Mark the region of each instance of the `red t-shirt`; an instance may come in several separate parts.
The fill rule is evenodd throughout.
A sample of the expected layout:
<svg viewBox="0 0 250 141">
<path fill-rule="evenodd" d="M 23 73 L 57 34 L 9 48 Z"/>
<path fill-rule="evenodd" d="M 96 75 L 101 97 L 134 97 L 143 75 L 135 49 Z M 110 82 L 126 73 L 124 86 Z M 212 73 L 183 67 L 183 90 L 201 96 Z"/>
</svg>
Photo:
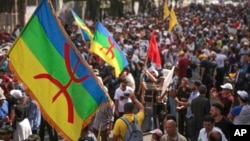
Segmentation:
<svg viewBox="0 0 250 141">
<path fill-rule="evenodd" d="M 188 58 L 184 57 L 185 58 L 181 58 L 179 61 L 178 68 L 179 66 L 178 73 L 180 78 L 188 76 L 187 75 L 187 71 L 189 63 L 189 62 Z"/>
<path fill-rule="evenodd" d="M 232 106 L 234 102 L 234 97 L 231 95 L 227 97 L 222 97 L 222 95 L 220 92 L 218 95 L 219 100 L 223 103 L 224 107 L 224 108 L 222 112 L 223 115 L 227 117 L 228 113 L 229 113 Z"/>
</svg>

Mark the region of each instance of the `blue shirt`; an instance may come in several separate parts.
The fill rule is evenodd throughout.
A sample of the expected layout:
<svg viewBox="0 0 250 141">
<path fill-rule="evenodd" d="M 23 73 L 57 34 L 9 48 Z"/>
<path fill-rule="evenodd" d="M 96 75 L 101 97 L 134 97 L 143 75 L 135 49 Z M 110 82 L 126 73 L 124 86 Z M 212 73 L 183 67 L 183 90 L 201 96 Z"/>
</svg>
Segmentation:
<svg viewBox="0 0 250 141">
<path fill-rule="evenodd" d="M 31 99 L 29 99 L 29 111 L 28 118 L 30 122 L 31 128 L 33 130 L 35 130 L 39 128 L 41 121 L 41 113 L 36 104 L 35 101 L 34 101 Z"/>
<path fill-rule="evenodd" d="M 0 108 L 0 120 L 1 120 L 7 116 L 8 116 L 8 103 L 5 99 L 3 103 L 3 104 Z M 2 123 L 4 124 L 0 125 L 0 127 L 2 127 L 7 123 Z"/>
<path fill-rule="evenodd" d="M 198 97 L 200 94 L 198 91 L 193 92 L 195 91 L 193 91 L 190 95 L 190 97 L 188 99 L 188 103 L 190 103 L 191 105 L 192 100 Z M 193 116 L 192 112 L 191 111 L 191 107 L 189 106 L 188 105 L 187 110 L 186 117 L 189 118 Z"/>
</svg>

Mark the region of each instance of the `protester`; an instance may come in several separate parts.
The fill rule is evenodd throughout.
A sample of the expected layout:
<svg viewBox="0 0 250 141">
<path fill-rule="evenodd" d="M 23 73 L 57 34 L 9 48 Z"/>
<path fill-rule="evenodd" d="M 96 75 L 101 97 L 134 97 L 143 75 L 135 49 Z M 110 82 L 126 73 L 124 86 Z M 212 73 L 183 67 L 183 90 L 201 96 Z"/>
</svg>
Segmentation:
<svg viewBox="0 0 250 141">
<path fill-rule="evenodd" d="M 89 126 L 88 124 L 87 126 L 82 129 L 81 132 L 80 136 L 78 140 L 79 141 L 97 141 L 96 137 L 93 132 L 90 131 Z"/>
<path fill-rule="evenodd" d="M 160 140 L 162 136 L 162 131 L 160 129 L 156 129 L 149 132 L 152 134 L 151 141 L 160 141 Z"/>
<path fill-rule="evenodd" d="M 183 141 L 187 141 L 187 139 L 182 135 L 178 132 L 177 125 L 176 121 L 175 121 L 171 119 L 165 121 L 165 126 L 166 134 L 163 135 L 160 141 L 170 141 L 174 140 Z"/>
<path fill-rule="evenodd" d="M 249 100 L 249 94 L 245 91 L 237 91 L 239 104 L 238 106 L 233 107 L 229 115 L 229 118 L 233 120 L 233 124 L 240 125 L 250 125 L 250 105 L 248 104 Z"/>
<path fill-rule="evenodd" d="M 187 125 L 186 121 L 187 107 L 183 105 L 182 104 L 181 106 L 182 102 L 187 102 L 189 98 L 192 91 L 190 87 L 188 85 L 188 78 L 184 77 L 183 77 L 181 81 L 181 88 L 180 86 L 178 90 L 176 90 L 177 95 L 176 95 L 175 99 L 177 103 L 177 105 L 176 109 L 178 112 L 178 131 L 183 135 L 187 133 L 186 130 L 186 125 Z"/>
<path fill-rule="evenodd" d="M 215 127 L 215 122 L 214 118 L 210 115 L 206 115 L 204 118 L 204 120 L 203 124 L 204 128 L 201 129 L 197 140 L 200 141 L 208 141 L 208 136 L 211 131 L 216 131 L 220 133 L 222 137 L 222 141 L 227 141 L 227 139 L 226 139 L 224 134 L 223 133 L 219 128 Z"/>
<path fill-rule="evenodd" d="M 221 129 L 227 139 L 230 140 L 230 127 L 232 124 L 232 122 L 226 117 L 222 115 L 223 107 L 222 105 L 218 103 L 214 103 L 214 105 L 213 103 L 210 109 L 210 115 L 212 115 L 215 119 L 215 126 Z"/>
<path fill-rule="evenodd" d="M 196 140 L 199 134 L 200 129 L 203 127 L 203 123 L 205 116 L 209 114 L 210 108 L 210 102 L 208 98 L 206 97 L 207 89 L 205 85 L 200 85 L 199 87 L 199 91 L 200 95 L 196 98 L 192 100 L 191 105 L 191 111 L 193 115 L 193 122 L 194 120 L 193 127 L 194 131 L 192 135 L 192 140 Z"/>
<path fill-rule="evenodd" d="M 139 96 L 144 97 L 145 96 L 139 88 L 142 82 L 152 82 L 157 85 L 159 81 L 159 73 L 162 69 L 154 68 L 148 69 L 146 63 L 150 32 L 154 30 L 157 37 L 157 43 L 163 65 L 168 63 L 180 69 L 176 69 L 171 86 L 172 91 L 180 90 L 182 86 L 178 85 L 181 81 L 182 77 L 187 76 L 186 67 L 192 68 L 192 76 L 187 83 L 199 79 L 207 89 L 205 96 L 210 99 L 206 100 L 205 105 L 207 105 L 208 100 L 212 103 L 214 99 L 222 105 L 223 109 L 219 106 L 211 105 L 211 113 L 215 118 L 215 125 L 229 116 L 235 124 L 239 123 L 239 119 L 249 119 L 248 116 L 242 116 L 242 112 L 245 112 L 248 106 L 246 102 L 242 101 L 240 94 L 234 96 L 234 92 L 243 90 L 249 94 L 250 66 L 249 41 L 250 37 L 249 22 L 249 5 L 234 6 L 233 4 L 224 5 L 208 4 L 205 5 L 197 4 L 197 1 L 189 5 L 182 7 L 182 2 L 176 1 L 173 7 L 178 20 L 178 25 L 174 27 L 173 31 L 167 31 L 170 18 L 162 19 L 163 15 L 163 6 L 159 5 L 159 8 L 154 8 L 155 3 L 150 1 L 148 5 L 153 5 L 148 9 L 140 2 L 143 5 L 138 14 L 126 13 L 121 12 L 122 18 L 113 17 L 108 14 L 102 20 L 103 24 L 108 28 L 120 47 L 127 56 L 129 61 L 129 67 L 132 73 L 128 76 L 131 81 L 131 85 Z M 88 51 L 91 41 L 83 41 L 75 22 L 71 27 L 69 19 L 65 19 L 67 23 L 66 30 L 75 44 L 82 43 L 77 46 L 84 57 L 89 64 L 93 65 L 93 68 L 99 70 L 99 76 L 102 77 L 104 84 L 108 87 L 112 100 L 114 97 L 115 91 L 119 86 L 119 79 L 114 77 L 114 69 L 110 72 L 110 66 L 96 55 Z M 16 81 L 15 75 L 6 67 L 9 62 L 7 54 L 3 54 L 6 46 L 10 46 L 21 30 L 15 30 L 13 36 L 2 29 L 0 31 L 0 64 L 2 63 L 0 71 L 1 86 L 4 91 L 4 94 L 8 102 L 8 107 L 12 107 L 12 96 L 9 94 L 12 89 L 18 89 L 25 93 L 22 83 Z M 191 100 L 191 110 L 194 99 L 192 100 L 192 94 L 178 105 L 178 109 L 183 105 L 187 107 L 187 114 L 182 114 L 184 118 L 193 114 L 194 119 L 199 118 L 204 116 L 204 114 L 200 115 L 195 112 L 198 109 L 202 109 L 203 106 L 195 104 L 195 111 L 189 112 L 189 105 Z M 152 117 L 156 117 L 159 113 L 147 110 L 144 118 L 149 117 L 147 121 L 147 129 L 144 131 L 149 131 L 157 128 L 155 122 L 150 121 Z M 167 109 L 170 109 L 170 113 L 174 114 L 178 111 L 175 109 L 176 104 L 171 97 L 167 101 Z M 95 23 L 86 18 L 86 24 L 94 32 Z M 156 101 L 152 102 L 152 99 L 146 100 L 146 106 L 152 108 Z M 116 110 L 115 115 L 121 116 L 124 112 L 121 107 L 115 106 L 121 110 Z M 225 74 L 228 78 L 231 72 L 230 82 L 222 80 Z M 47 123 L 43 118 L 41 125 L 41 133 L 44 132 L 44 122 Z M 52 129 L 49 125 L 47 129 L 53 137 Z M 233 103 L 237 104 L 238 100 L 241 105 L 232 108 Z M 213 88 L 212 95 L 210 95 L 210 88 Z M 182 69 L 182 61 L 186 66 Z M 140 77 L 144 73 L 148 77 Z M 184 127 L 179 127 L 179 130 L 184 130 Z M 12 79 L 15 86 L 11 86 Z M 207 115 L 208 106 L 205 107 Z M 41 134 L 41 140 L 45 136 Z M 190 128 L 189 123 L 186 128 Z M 203 120 L 199 119 L 197 123 Z M 186 57 L 185 61 L 181 60 Z M 176 92 L 172 96 L 175 97 Z M 143 98 L 141 102 L 145 102 Z M 151 105 L 147 104 L 151 101 Z"/>
<path fill-rule="evenodd" d="M 0 87 L 0 128 L 5 126 L 9 121 L 9 113 L 8 102 L 6 100 L 6 96 L 5 98 L 4 93 L 2 89 Z"/>
<path fill-rule="evenodd" d="M 108 141 L 109 133 L 110 135 L 112 128 L 113 130 L 114 114 L 114 105 L 113 101 L 108 102 L 110 103 L 100 106 L 100 107 L 93 120 L 92 126 L 92 132 L 94 133 L 98 140 L 104 141 Z M 105 86 L 105 90 L 107 91 L 107 89 Z"/>
<path fill-rule="evenodd" d="M 138 125 L 141 126 L 144 118 L 144 107 L 136 98 L 133 92 L 131 94 L 130 92 L 130 97 L 133 103 L 131 103 L 129 102 L 124 105 L 124 113 L 123 117 L 125 117 L 129 122 L 133 121 L 135 116 L 137 116 Z M 113 141 L 123 141 L 125 136 L 126 131 L 127 129 L 126 124 L 121 118 L 117 119 L 114 126 L 113 135 Z M 139 111 L 138 113 L 134 113 L 136 107 L 137 107 Z"/>
<path fill-rule="evenodd" d="M 13 140 L 17 141 L 21 141 L 27 139 L 32 133 L 31 127 L 28 118 L 28 105 L 25 103 L 23 94 L 22 93 L 20 90 L 13 90 L 9 93 L 16 99 L 16 105 L 13 105 L 12 109 L 11 107 L 11 115 L 10 117 L 11 125 L 13 125 L 14 129 L 15 129 L 13 135 Z"/>
<path fill-rule="evenodd" d="M 227 117 L 229 113 L 231 108 L 232 108 L 234 101 L 234 99 L 233 94 L 234 96 L 233 88 L 232 84 L 228 83 L 223 84 L 225 85 L 221 85 L 222 91 L 218 93 L 217 91 L 213 91 L 212 96 L 212 97 L 217 99 L 223 106 L 223 112 L 222 114 Z"/>
</svg>

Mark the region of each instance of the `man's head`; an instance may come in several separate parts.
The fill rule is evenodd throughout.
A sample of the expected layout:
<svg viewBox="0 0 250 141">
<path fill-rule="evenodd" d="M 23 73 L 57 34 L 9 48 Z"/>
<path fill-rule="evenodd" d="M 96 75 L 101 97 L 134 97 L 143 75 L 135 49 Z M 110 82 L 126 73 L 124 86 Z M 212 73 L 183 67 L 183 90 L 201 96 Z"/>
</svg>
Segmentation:
<svg viewBox="0 0 250 141">
<path fill-rule="evenodd" d="M 212 105 L 210 110 L 210 114 L 214 117 L 218 117 L 217 116 L 222 114 L 223 108 L 223 106 L 219 103 L 215 103 L 213 104 Z"/>
<path fill-rule="evenodd" d="M 215 121 L 214 117 L 210 115 L 207 115 L 204 117 L 203 126 L 205 129 L 208 134 L 211 130 L 212 130 L 215 125 Z"/>
<path fill-rule="evenodd" d="M 232 84 L 228 83 L 223 84 L 225 85 L 221 85 L 222 91 L 222 96 L 225 97 L 229 96 L 232 92 L 233 88 Z"/>
<path fill-rule="evenodd" d="M 217 131 L 211 131 L 210 133 L 209 131 L 208 137 L 208 141 L 222 141 L 222 137 L 220 133 Z"/>
<path fill-rule="evenodd" d="M 193 91 L 198 91 L 199 89 L 200 84 L 201 86 L 201 82 L 196 80 L 197 81 L 193 81 L 192 88 Z"/>
<path fill-rule="evenodd" d="M 127 79 L 124 78 L 120 80 L 121 84 L 122 91 L 123 89 L 125 92 L 126 88 L 126 87 L 128 83 Z"/>
<path fill-rule="evenodd" d="M 205 95 L 207 93 L 207 89 L 205 85 L 200 85 L 199 88 L 200 95 L 201 94 Z"/>
<path fill-rule="evenodd" d="M 168 120 L 165 122 L 165 126 L 166 132 L 167 134 L 172 137 L 176 135 L 177 135 L 177 123 L 173 120 Z"/>
<path fill-rule="evenodd" d="M 14 131 L 13 127 L 9 125 L 5 125 L 4 127 L 0 128 L 0 140 L 5 140 L 6 141 L 11 140 L 13 131 Z"/>
<path fill-rule="evenodd" d="M 5 76 L 6 71 L 4 69 L 0 69 L 0 78 L 3 78 L 4 74 Z"/>
<path fill-rule="evenodd" d="M 249 100 L 249 95 L 246 91 L 242 90 L 244 91 L 237 91 L 239 101 L 244 102 L 242 103 L 247 103 Z"/>
<path fill-rule="evenodd" d="M 181 83 L 182 87 L 187 87 L 188 85 L 188 79 L 189 78 L 186 77 L 182 78 Z"/>
<path fill-rule="evenodd" d="M 133 103 L 129 102 L 125 104 L 124 107 L 124 113 L 134 113 L 135 105 Z"/>
<path fill-rule="evenodd" d="M 175 115 L 173 114 L 167 114 L 165 118 L 165 121 L 170 120 L 174 120 L 176 123 L 177 120 Z"/>
</svg>

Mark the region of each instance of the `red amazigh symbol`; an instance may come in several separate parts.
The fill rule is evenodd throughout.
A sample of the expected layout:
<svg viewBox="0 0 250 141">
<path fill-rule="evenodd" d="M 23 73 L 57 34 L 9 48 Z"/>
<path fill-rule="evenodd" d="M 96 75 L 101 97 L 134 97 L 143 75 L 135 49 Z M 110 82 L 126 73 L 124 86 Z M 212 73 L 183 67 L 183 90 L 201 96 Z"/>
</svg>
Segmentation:
<svg viewBox="0 0 250 141">
<path fill-rule="evenodd" d="M 107 56 L 110 52 L 112 55 L 111 59 L 115 58 L 114 57 L 114 52 L 111 50 L 115 47 L 115 43 L 111 41 L 111 36 L 108 37 L 108 41 L 110 45 L 111 46 L 109 46 L 107 51 L 106 54 Z M 104 48 L 99 49 L 101 50 Z"/>
<path fill-rule="evenodd" d="M 70 57 L 70 48 L 68 44 L 66 43 L 64 44 L 64 48 L 65 62 L 67 71 L 70 77 L 70 79 L 65 86 L 61 82 L 54 78 L 49 74 L 39 74 L 33 77 L 36 79 L 46 78 L 47 79 L 60 88 L 60 89 L 54 96 L 52 100 L 52 102 L 55 102 L 58 97 L 63 93 L 66 99 L 68 107 L 68 122 L 73 123 L 74 115 L 73 111 L 74 111 L 73 107 L 73 103 L 69 93 L 68 93 L 67 89 L 71 84 L 73 80 L 76 83 L 80 83 L 86 80 L 89 76 L 90 75 L 86 75 L 80 78 L 79 79 L 74 76 L 76 69 L 77 69 L 80 62 L 79 59 L 78 59 L 73 71 L 71 70 Z"/>
</svg>

